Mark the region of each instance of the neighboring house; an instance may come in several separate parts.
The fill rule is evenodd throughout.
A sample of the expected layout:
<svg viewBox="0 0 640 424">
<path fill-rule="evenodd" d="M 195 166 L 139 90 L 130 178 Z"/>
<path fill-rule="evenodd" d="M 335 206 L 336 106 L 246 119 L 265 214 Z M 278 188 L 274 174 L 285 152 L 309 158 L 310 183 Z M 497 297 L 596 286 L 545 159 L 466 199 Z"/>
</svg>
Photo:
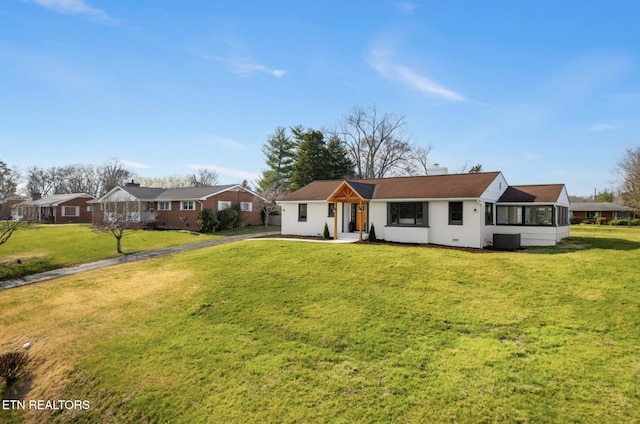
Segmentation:
<svg viewBox="0 0 640 424">
<path fill-rule="evenodd" d="M 6 198 L 0 202 L 0 220 L 10 220 L 14 219 L 14 211 L 17 215 L 17 210 L 14 209 L 17 204 L 25 202 L 29 198 L 21 196 L 13 196 Z"/>
<path fill-rule="evenodd" d="M 92 223 L 92 204 L 90 203 L 95 197 L 85 193 L 72 193 L 70 194 L 59 194 L 40 196 L 36 195 L 31 200 L 27 200 L 14 205 L 12 214 L 15 219 L 41 223 Z"/>
<path fill-rule="evenodd" d="M 147 224 L 152 224 L 158 228 L 167 229 L 198 229 L 197 220 L 198 214 L 204 209 L 219 211 L 239 204 L 243 214 L 242 219 L 243 225 L 262 225 L 261 211 L 264 198 L 238 184 L 234 185 L 222 185 L 203 187 L 173 188 L 169 189 L 141 187 L 134 183 L 129 183 L 124 186 L 115 187 L 102 197 L 95 201 L 96 209 L 94 216 L 94 224 L 98 224 L 103 218 L 104 212 L 108 210 L 110 204 L 129 204 L 130 219 L 142 225 Z"/>
<path fill-rule="evenodd" d="M 602 218 L 606 221 L 618 219 L 635 219 L 635 212 L 633 208 L 608 202 L 595 202 L 591 203 L 571 203 L 571 212 L 573 216 L 574 223 L 581 223 L 586 221 L 588 223 L 594 223 L 598 218 Z"/>
<path fill-rule="evenodd" d="M 395 242 L 422 243 L 479 248 L 492 246 L 494 234 L 519 234 L 521 246 L 553 245 L 569 235 L 569 200 L 564 184 L 519 186 L 509 187 L 501 172 L 385 178 L 381 179 L 315 181 L 281 198 L 278 202 L 282 208 L 282 234 L 316 236 L 322 234 L 326 223 L 333 238 L 353 237 L 352 232 L 366 233 L 374 224 L 377 238 Z"/>
</svg>

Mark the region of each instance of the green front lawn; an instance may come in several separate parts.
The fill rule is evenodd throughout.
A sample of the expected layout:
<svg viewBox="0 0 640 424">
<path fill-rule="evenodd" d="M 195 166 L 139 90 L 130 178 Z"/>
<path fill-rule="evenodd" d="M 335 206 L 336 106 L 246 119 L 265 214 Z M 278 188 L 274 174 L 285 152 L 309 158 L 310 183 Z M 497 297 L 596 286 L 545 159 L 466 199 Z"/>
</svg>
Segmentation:
<svg viewBox="0 0 640 424">
<path fill-rule="evenodd" d="M 116 240 L 110 233 L 94 231 L 89 225 L 75 224 L 63 225 L 30 225 L 17 230 L 8 242 L 0 247 L 0 280 L 8 279 L 78 264 L 119 256 L 116 251 Z M 127 254 L 136 253 L 213 239 L 250 232 L 265 231 L 265 227 L 258 226 L 220 232 L 213 235 L 176 231 L 138 231 L 127 233 L 122 240 L 123 251 Z"/>
<path fill-rule="evenodd" d="M 33 360 L 22 386 L 5 391 L 31 399 L 82 399 L 91 402 L 89 411 L 53 413 L 49 411 L 0 412 L 0 419 L 34 419 L 40 422 L 277 422 L 461 422 L 554 423 L 558 422 L 629 423 L 640 422 L 640 278 L 637 271 L 640 243 L 640 228 L 572 227 L 572 238 L 559 247 L 529 249 L 519 252 L 470 252 L 451 249 L 359 244 L 328 244 L 265 240 L 240 242 L 90 272 L 0 293 L 0 351 L 14 349 L 29 341 Z"/>
</svg>

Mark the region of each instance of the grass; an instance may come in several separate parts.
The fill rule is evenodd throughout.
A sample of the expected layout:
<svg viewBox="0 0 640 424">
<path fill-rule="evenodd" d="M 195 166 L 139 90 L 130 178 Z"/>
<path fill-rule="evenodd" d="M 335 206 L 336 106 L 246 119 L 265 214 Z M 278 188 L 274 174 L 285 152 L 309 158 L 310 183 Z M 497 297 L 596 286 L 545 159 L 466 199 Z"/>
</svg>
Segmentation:
<svg viewBox="0 0 640 424">
<path fill-rule="evenodd" d="M 89 225 L 73 224 L 69 225 L 31 225 L 16 231 L 10 240 L 0 247 L 0 281 L 68 266 L 120 256 L 116 251 L 115 239 L 110 233 L 94 231 Z M 263 225 L 220 232 L 210 235 L 189 232 L 171 231 L 138 231 L 127 233 L 122 242 L 125 254 L 130 254 L 159 249 L 184 244 L 192 243 L 240 234 L 265 231 Z"/>
<path fill-rule="evenodd" d="M 534 423 L 557 422 L 631 423 L 640 421 L 640 304 L 637 266 L 640 247 L 640 228 L 572 227 L 573 237 L 558 247 L 511 252 L 476 253 L 449 249 L 357 244 L 324 244 L 268 240 L 234 243 L 78 275 L 0 293 L 0 350 L 16 349 L 27 341 L 32 343 L 29 374 L 5 392 L 5 398 L 90 400 L 89 411 L 0 411 L 0 420 L 44 422 L 168 422 L 179 423 L 220 422 L 507 422 Z"/>
</svg>

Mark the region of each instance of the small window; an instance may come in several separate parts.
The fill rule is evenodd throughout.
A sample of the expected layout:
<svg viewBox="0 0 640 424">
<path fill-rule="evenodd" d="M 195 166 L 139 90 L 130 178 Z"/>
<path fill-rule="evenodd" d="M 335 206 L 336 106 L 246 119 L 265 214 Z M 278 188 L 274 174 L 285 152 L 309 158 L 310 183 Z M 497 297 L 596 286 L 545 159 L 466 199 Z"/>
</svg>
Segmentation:
<svg viewBox="0 0 640 424">
<path fill-rule="evenodd" d="M 240 207 L 241 205 L 241 211 L 247 212 L 251 212 L 252 210 L 252 202 L 241 202 Z"/>
<path fill-rule="evenodd" d="M 463 225 L 463 202 L 449 202 L 449 225 Z"/>
<path fill-rule="evenodd" d="M 195 210 L 195 201 L 181 201 L 181 210 Z"/>
<path fill-rule="evenodd" d="M 67 217 L 78 217 L 79 215 L 79 207 L 77 206 L 63 206 L 62 209 L 62 216 Z"/>
<path fill-rule="evenodd" d="M 328 217 L 334 217 L 335 213 L 335 204 L 333 203 L 328 203 Z"/>
<path fill-rule="evenodd" d="M 218 201 L 218 211 L 226 210 L 227 209 L 231 208 L 231 201 Z"/>
<path fill-rule="evenodd" d="M 492 225 L 493 223 L 493 203 L 486 203 L 485 206 L 485 224 L 488 225 Z"/>
<path fill-rule="evenodd" d="M 93 212 L 93 206 L 87 206 L 87 212 Z"/>
<path fill-rule="evenodd" d="M 302 203 L 298 205 L 298 221 L 306 222 L 307 220 L 307 205 L 306 203 Z"/>
<path fill-rule="evenodd" d="M 163 211 L 167 211 L 171 210 L 171 202 L 165 201 L 161 202 L 158 202 L 158 210 Z"/>
</svg>

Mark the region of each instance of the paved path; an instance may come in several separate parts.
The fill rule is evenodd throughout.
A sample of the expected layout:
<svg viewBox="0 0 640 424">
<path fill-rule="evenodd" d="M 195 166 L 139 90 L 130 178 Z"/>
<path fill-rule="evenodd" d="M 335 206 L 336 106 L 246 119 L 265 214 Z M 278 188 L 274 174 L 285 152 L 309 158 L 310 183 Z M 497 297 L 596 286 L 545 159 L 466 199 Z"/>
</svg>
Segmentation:
<svg viewBox="0 0 640 424">
<path fill-rule="evenodd" d="M 262 232 L 257 233 L 234 236 L 213 240 L 171 247 L 169 248 L 120 256 L 115 258 L 107 259 L 54 270 L 31 275 L 18 279 L 9 280 L 0 282 L 0 290 L 4 290 L 49 280 L 64 276 L 96 269 L 108 266 L 141 260 L 186 251 L 238 241 L 259 237 L 279 234 L 279 232 Z"/>
</svg>

